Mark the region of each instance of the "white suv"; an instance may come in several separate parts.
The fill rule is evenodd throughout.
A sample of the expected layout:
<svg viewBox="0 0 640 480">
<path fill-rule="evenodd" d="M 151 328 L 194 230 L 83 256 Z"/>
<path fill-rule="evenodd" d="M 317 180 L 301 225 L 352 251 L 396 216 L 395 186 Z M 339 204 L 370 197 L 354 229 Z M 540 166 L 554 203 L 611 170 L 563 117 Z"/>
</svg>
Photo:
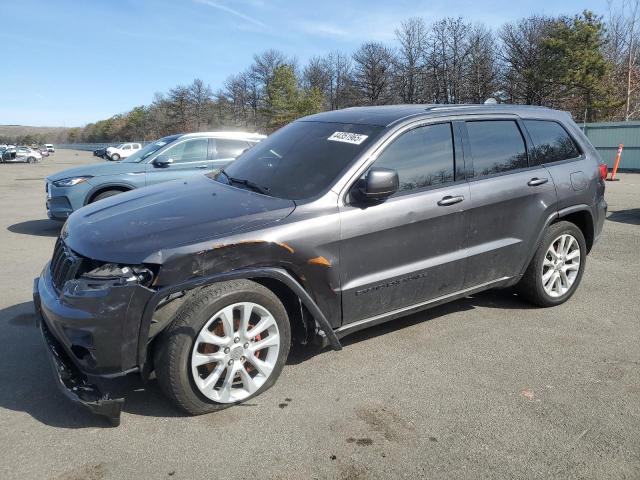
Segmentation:
<svg viewBox="0 0 640 480">
<path fill-rule="evenodd" d="M 106 155 L 109 160 L 116 161 L 126 158 L 141 149 L 140 143 L 125 143 L 119 145 L 115 147 L 109 147 L 106 151 Z"/>
</svg>

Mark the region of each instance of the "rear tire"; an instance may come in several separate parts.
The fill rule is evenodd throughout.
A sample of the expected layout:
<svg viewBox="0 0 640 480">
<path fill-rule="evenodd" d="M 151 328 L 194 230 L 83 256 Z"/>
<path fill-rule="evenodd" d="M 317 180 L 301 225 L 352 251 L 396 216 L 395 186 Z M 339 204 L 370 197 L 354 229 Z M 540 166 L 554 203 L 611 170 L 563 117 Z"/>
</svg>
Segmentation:
<svg viewBox="0 0 640 480">
<path fill-rule="evenodd" d="M 30 164 L 35 162 L 35 158 L 33 157 L 28 157 L 27 159 L 27 163 Z"/>
<path fill-rule="evenodd" d="M 89 203 L 93 203 L 100 200 L 122 193 L 124 193 L 120 190 L 108 190 L 103 192 L 102 192 L 94 197 Z"/>
<path fill-rule="evenodd" d="M 585 239 L 583 233 L 575 224 L 565 221 L 561 221 L 548 226 L 535 254 L 522 278 L 516 286 L 517 293 L 535 305 L 542 307 L 549 307 L 559 305 L 567 301 L 575 292 L 581 280 L 586 264 L 586 255 L 587 251 Z"/>
<path fill-rule="evenodd" d="M 172 323 L 161 335 L 154 347 L 154 364 L 159 385 L 164 394 L 180 409 L 192 415 L 198 415 L 220 410 L 255 397 L 271 387 L 280 375 L 288 355 L 291 341 L 291 333 L 288 315 L 282 303 L 274 293 L 260 284 L 247 280 L 236 280 L 217 284 L 192 292 L 178 311 Z"/>
</svg>

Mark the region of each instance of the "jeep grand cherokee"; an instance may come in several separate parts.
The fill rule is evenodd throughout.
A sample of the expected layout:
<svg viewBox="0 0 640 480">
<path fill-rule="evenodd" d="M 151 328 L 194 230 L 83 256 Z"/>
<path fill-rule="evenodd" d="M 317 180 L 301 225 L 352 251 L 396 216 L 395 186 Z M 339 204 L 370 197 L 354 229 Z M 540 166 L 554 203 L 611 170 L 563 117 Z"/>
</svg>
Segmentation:
<svg viewBox="0 0 640 480">
<path fill-rule="evenodd" d="M 40 323 L 60 385 L 68 396 L 118 424 L 123 399 L 112 390 L 113 379 L 135 372 L 147 377 L 154 369 L 161 389 L 179 407 L 192 415 L 210 412 L 252 398 L 272 386 L 282 371 L 292 342 L 341 348 L 340 338 L 351 332 L 490 288 L 514 286 L 522 297 L 544 308 L 560 304 L 572 297 L 584 273 L 586 257 L 601 232 L 606 211 L 603 176 L 607 172 L 593 147 L 566 113 L 538 107 L 492 106 L 415 106 L 353 108 L 318 114 L 295 121 L 264 140 L 222 171 L 128 192 L 82 208 L 68 217 L 51 259 L 34 285 L 34 300 L 41 317 Z"/>
</svg>

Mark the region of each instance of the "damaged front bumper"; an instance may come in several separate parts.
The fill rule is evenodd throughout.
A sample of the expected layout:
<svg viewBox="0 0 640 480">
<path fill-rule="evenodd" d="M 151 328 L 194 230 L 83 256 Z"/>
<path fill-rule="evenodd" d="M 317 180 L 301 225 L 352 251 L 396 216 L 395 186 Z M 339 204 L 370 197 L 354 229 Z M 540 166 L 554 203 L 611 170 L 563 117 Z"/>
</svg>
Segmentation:
<svg viewBox="0 0 640 480">
<path fill-rule="evenodd" d="M 118 426 L 120 422 L 120 416 L 124 403 L 124 398 L 110 398 L 110 393 L 103 393 L 98 386 L 89 382 L 88 378 L 75 367 L 57 340 L 53 337 L 41 315 L 37 315 L 40 330 L 47 348 L 49 359 L 59 388 L 67 398 L 88 408 L 92 413 L 106 417 L 112 426 Z"/>
<path fill-rule="evenodd" d="M 66 288 L 61 291 L 55 289 L 47 264 L 39 278 L 33 281 L 33 298 L 38 322 L 58 386 L 69 399 L 86 407 L 94 413 L 106 417 L 112 425 L 118 425 L 124 399 L 119 393 L 122 380 L 127 374 L 139 371 L 137 351 L 140 323 L 144 306 L 153 292 L 137 284 L 99 289 Z M 71 280 L 68 286 L 77 287 Z"/>
</svg>

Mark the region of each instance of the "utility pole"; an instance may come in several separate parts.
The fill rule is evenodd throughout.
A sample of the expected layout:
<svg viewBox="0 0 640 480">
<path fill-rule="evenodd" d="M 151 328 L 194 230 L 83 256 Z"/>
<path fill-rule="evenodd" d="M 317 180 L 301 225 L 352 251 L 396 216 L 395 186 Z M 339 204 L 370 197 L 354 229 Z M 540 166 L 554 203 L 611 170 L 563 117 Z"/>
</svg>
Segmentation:
<svg viewBox="0 0 640 480">
<path fill-rule="evenodd" d="M 635 0 L 632 9 L 628 35 L 627 70 L 626 108 L 625 115 L 625 121 L 629 121 L 631 114 L 631 95 L 634 89 L 632 89 L 632 75 L 636 60 L 636 51 L 634 47 L 636 43 L 635 34 L 635 28 L 640 0 Z"/>
</svg>

